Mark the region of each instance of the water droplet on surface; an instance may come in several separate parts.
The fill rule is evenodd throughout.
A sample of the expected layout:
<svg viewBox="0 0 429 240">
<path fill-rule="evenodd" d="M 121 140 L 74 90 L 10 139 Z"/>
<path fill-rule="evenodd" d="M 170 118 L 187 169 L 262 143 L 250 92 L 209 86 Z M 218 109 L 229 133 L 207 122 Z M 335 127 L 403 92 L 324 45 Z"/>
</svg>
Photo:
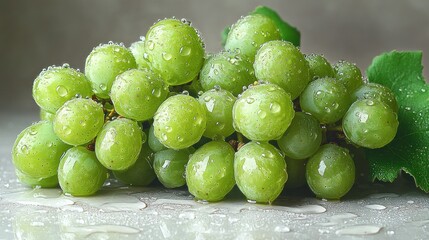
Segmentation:
<svg viewBox="0 0 429 240">
<path fill-rule="evenodd" d="M 374 210 L 382 210 L 386 209 L 386 207 L 382 205 L 376 204 L 369 204 L 371 205 L 367 205 L 364 207 Z"/>
<path fill-rule="evenodd" d="M 166 126 L 165 128 L 166 132 L 171 132 L 172 130 L 173 129 L 169 126 Z"/>
<path fill-rule="evenodd" d="M 70 68 L 70 65 L 68 63 L 64 63 L 62 66 L 62 68 Z"/>
<path fill-rule="evenodd" d="M 337 230 L 335 233 L 338 235 L 369 235 L 376 234 L 383 228 L 379 226 L 369 225 L 356 225 L 354 226 L 347 227 Z"/>
<path fill-rule="evenodd" d="M 275 232 L 290 232 L 290 228 L 286 226 L 276 226 L 274 229 Z"/>
</svg>

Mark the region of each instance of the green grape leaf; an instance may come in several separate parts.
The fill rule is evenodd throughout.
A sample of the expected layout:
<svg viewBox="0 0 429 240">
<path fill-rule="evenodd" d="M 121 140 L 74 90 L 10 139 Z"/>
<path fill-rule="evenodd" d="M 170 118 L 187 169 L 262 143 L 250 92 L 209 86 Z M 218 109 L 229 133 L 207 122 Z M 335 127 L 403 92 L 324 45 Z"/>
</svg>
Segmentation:
<svg viewBox="0 0 429 240">
<path fill-rule="evenodd" d="M 429 85 L 425 83 L 422 73 L 422 52 L 404 52 L 392 51 L 381 55 L 374 58 L 372 63 L 367 70 L 367 74 L 369 81 L 385 85 L 390 88 L 396 95 L 399 107 L 398 118 L 399 122 L 399 126 L 397 134 L 394 140 L 386 146 L 380 149 L 366 150 L 367 157 L 370 165 L 370 174 L 373 180 L 378 179 L 378 180 L 391 182 L 396 178 L 401 170 L 411 175 L 414 179 L 417 187 L 421 188 L 424 192 L 429 192 Z"/>
</svg>

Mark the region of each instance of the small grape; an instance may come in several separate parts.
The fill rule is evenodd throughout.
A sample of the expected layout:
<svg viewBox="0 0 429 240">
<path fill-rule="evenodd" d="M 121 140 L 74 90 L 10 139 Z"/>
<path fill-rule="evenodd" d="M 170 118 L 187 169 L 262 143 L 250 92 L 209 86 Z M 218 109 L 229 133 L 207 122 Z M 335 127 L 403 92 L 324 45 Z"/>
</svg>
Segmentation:
<svg viewBox="0 0 429 240">
<path fill-rule="evenodd" d="M 322 130 L 318 120 L 312 116 L 301 112 L 296 112 L 291 124 L 284 134 L 277 142 L 280 148 L 288 157 L 296 159 L 304 159 L 309 157 L 315 153 L 319 147 L 322 141 Z"/>
<path fill-rule="evenodd" d="M 309 70 L 309 66 L 302 53 L 292 43 L 279 40 L 277 41 L 271 41 L 264 44 L 261 47 L 257 52 L 254 63 L 255 74 L 257 78 L 275 84 L 283 88 L 286 92 L 290 94 L 292 100 L 298 97 L 310 81 Z"/>
<path fill-rule="evenodd" d="M 306 177 L 309 187 L 318 198 L 331 199 L 339 199 L 345 195 L 350 190 L 354 183 L 355 179 L 355 165 L 349 153 L 346 149 L 333 144 L 325 144 L 311 157 L 309 159 L 306 166 Z"/>
<path fill-rule="evenodd" d="M 147 54 L 145 51 L 145 46 L 144 48 L 145 43 L 145 39 L 143 36 L 140 41 L 137 41 L 131 44 L 131 45 L 129 48 L 132 53 L 134 57 L 138 68 L 141 69 L 150 69 L 151 67 L 150 63 L 147 58 L 148 58 Z"/>
<path fill-rule="evenodd" d="M 42 109 L 40 109 L 40 115 L 39 113 L 40 119 L 41 120 L 50 121 L 52 122 L 55 116 L 55 114 L 53 113 L 51 113 Z"/>
<path fill-rule="evenodd" d="M 280 32 L 275 23 L 275 22 L 268 17 L 260 14 L 255 14 L 253 15 L 249 15 L 237 21 L 231 28 L 228 34 L 225 45 L 225 50 L 232 50 L 239 49 L 240 53 L 247 56 L 252 63 L 254 61 L 256 53 L 260 46 L 266 42 L 273 40 L 281 40 Z"/>
<path fill-rule="evenodd" d="M 97 97 L 104 99 L 108 99 L 113 81 L 115 80 L 116 76 L 132 68 L 138 68 L 132 52 L 125 47 L 118 44 L 103 44 L 93 49 L 93 50 L 86 59 L 85 68 L 85 74 L 91 83 L 93 91 Z"/>
<path fill-rule="evenodd" d="M 169 188 L 175 188 L 183 186 L 186 184 L 185 175 L 185 171 L 186 165 L 189 161 L 189 157 L 191 153 L 189 149 L 185 148 L 186 149 L 177 150 L 169 149 L 160 151 L 155 153 L 153 166 L 158 180 L 162 183 L 164 187 Z"/>
<path fill-rule="evenodd" d="M 145 69 L 145 70 L 132 69 L 127 71 L 126 71 L 116 77 L 116 79 L 113 83 L 110 96 L 114 105 L 116 111 L 121 115 L 125 117 L 140 121 L 152 119 L 157 109 L 167 97 L 169 92 L 168 88 L 164 82 L 156 74 L 149 70 Z"/>
<path fill-rule="evenodd" d="M 339 80 L 345 86 L 349 93 L 352 93 L 357 89 L 364 84 L 362 77 L 362 74 L 360 70 L 356 65 L 356 64 L 345 61 L 340 61 L 334 65 L 334 70 L 336 74 L 335 78 Z"/>
<path fill-rule="evenodd" d="M 257 80 L 255 76 L 252 64 L 254 64 L 248 58 L 237 51 L 223 51 L 207 59 L 201 69 L 200 78 L 201 87 L 206 91 L 210 90 L 217 86 L 230 92 L 236 96 L 241 93 L 244 86 L 247 86 Z"/>
<path fill-rule="evenodd" d="M 58 186 L 58 176 L 54 175 L 50 177 L 45 178 L 41 178 L 33 177 L 23 173 L 18 169 L 15 169 L 15 172 L 18 179 L 22 184 L 35 188 L 39 187 L 44 188 L 54 188 Z"/>
<path fill-rule="evenodd" d="M 328 77 L 335 78 L 335 74 L 334 70 L 330 64 L 324 56 L 319 54 L 311 54 L 306 56 L 305 57 L 305 58 L 309 65 L 310 81 L 315 80 L 319 78 L 323 78 Z"/>
<path fill-rule="evenodd" d="M 309 84 L 303 92 L 300 97 L 300 105 L 303 111 L 309 113 L 319 120 L 320 123 L 325 124 L 334 123 L 342 118 L 350 105 L 350 95 L 345 86 L 335 79 L 333 78 L 322 78 L 313 81 Z"/>
<path fill-rule="evenodd" d="M 254 142 L 252 141 L 241 147 L 235 155 L 234 164 L 234 172 L 237 185 L 241 191 L 246 197 L 249 200 L 255 201 L 259 203 L 272 203 L 279 195 L 281 193 L 288 178 L 285 160 L 278 149 L 266 142 Z"/>
<path fill-rule="evenodd" d="M 112 171 L 116 179 L 120 180 L 120 181 L 130 185 L 137 186 L 146 186 L 150 184 L 156 177 L 153 167 L 152 167 L 154 159 L 154 153 L 149 147 L 147 143 L 143 144 L 143 145 L 138 158 L 134 164 L 130 167 L 125 170 L 119 171 Z"/>
<path fill-rule="evenodd" d="M 379 100 L 364 99 L 358 100 L 352 104 L 343 119 L 342 127 L 347 138 L 352 142 L 360 146 L 373 149 L 376 148 L 380 148 L 391 142 L 395 137 L 399 123 L 398 121 L 397 114 L 388 106 Z"/>
<path fill-rule="evenodd" d="M 102 127 L 104 123 L 104 114 L 102 106 L 91 99 L 81 98 L 75 98 L 65 103 L 56 113 L 53 121 L 53 125 L 55 133 L 62 141 L 68 144 L 77 146 L 78 145 L 86 144 L 95 138 Z"/>
<path fill-rule="evenodd" d="M 101 164 L 108 169 L 113 170 L 124 170 L 132 166 L 137 160 L 143 144 L 146 140 L 146 136 L 136 122 L 132 120 L 124 118 L 119 118 L 105 124 L 96 139 L 95 150 L 96 155 Z"/>
<path fill-rule="evenodd" d="M 69 67 L 58 67 L 54 66 L 42 71 L 34 82 L 32 91 L 34 99 L 41 109 L 54 114 L 65 102 L 73 98 L 77 95 L 84 97 L 88 97 L 92 95 L 92 91 L 90 83 L 83 73 Z"/>
<path fill-rule="evenodd" d="M 153 123 L 154 129 L 154 134 L 159 141 L 166 147 L 177 150 L 189 147 L 198 142 L 201 138 L 206 128 L 207 119 L 206 112 L 203 106 L 201 106 L 197 100 L 188 95 L 181 94 L 170 97 L 162 103 L 155 114 Z"/>
<path fill-rule="evenodd" d="M 24 174 L 31 178 L 38 179 L 45 179 L 57 175 L 57 171 L 61 155 L 71 147 L 62 142 L 55 134 L 53 128 L 52 123 L 47 121 L 40 121 L 26 128 L 18 135 L 16 140 L 12 149 L 12 158 L 14 166 L 23 174 Z"/>
<path fill-rule="evenodd" d="M 284 188 L 287 189 L 293 189 L 305 186 L 306 184 L 306 175 L 305 177 L 306 170 L 306 166 L 307 160 L 305 159 L 298 159 L 300 160 L 289 158 L 290 157 L 285 157 L 285 159 L 287 167 L 287 172 L 288 178 Z"/>
<path fill-rule="evenodd" d="M 359 100 L 366 99 L 375 100 L 373 99 L 378 100 L 389 106 L 396 114 L 398 111 L 398 106 L 395 95 L 389 88 L 383 85 L 375 83 L 368 83 L 363 85 L 354 92 L 353 97 L 355 101 L 359 99 Z"/>
<path fill-rule="evenodd" d="M 213 202 L 222 200 L 232 189 L 235 185 L 233 164 L 234 160 L 234 150 L 228 143 L 220 141 L 212 141 L 199 148 L 190 158 L 186 168 L 186 181 L 190 193 L 198 199 Z"/>
<path fill-rule="evenodd" d="M 274 84 L 260 84 L 247 89 L 235 103 L 233 107 L 233 116 L 234 128 L 248 139 L 256 141 L 266 141 L 279 139 L 284 133 L 289 126 L 295 114 L 290 96 L 280 87 Z"/>
<path fill-rule="evenodd" d="M 155 152 L 156 152 L 167 149 L 167 147 L 166 147 L 155 137 L 154 133 L 154 129 L 153 125 L 151 125 L 149 130 L 147 139 L 149 147 Z"/>
<path fill-rule="evenodd" d="M 107 169 L 103 167 L 97 159 L 95 153 L 81 146 L 70 148 L 61 159 L 61 161 L 58 170 L 58 175 L 59 183 L 64 193 L 74 196 L 87 196 L 92 195 L 98 191 L 102 186 L 108 175 Z"/>
<path fill-rule="evenodd" d="M 206 129 L 203 136 L 213 139 L 218 138 L 224 138 L 229 136 L 235 131 L 233 127 L 232 109 L 236 99 L 231 93 L 225 90 L 221 89 L 213 89 L 202 94 L 198 99 L 201 105 L 206 109 L 207 117 L 207 124 Z"/>
<path fill-rule="evenodd" d="M 204 45 L 197 30 L 188 24 L 177 19 L 164 19 L 154 24 L 147 33 L 145 43 L 145 50 L 148 56 L 148 59 L 153 69 L 160 73 L 161 77 L 170 85 L 174 86 L 184 84 L 189 82 L 196 78 L 200 70 L 204 60 Z"/>
</svg>

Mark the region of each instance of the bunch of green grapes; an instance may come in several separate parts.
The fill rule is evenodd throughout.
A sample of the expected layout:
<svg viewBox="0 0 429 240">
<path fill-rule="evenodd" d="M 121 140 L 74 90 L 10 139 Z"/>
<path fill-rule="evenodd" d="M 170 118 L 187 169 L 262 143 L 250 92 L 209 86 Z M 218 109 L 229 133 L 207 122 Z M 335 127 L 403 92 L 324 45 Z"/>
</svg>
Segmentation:
<svg viewBox="0 0 429 240">
<path fill-rule="evenodd" d="M 361 72 L 356 65 L 346 61 L 340 61 L 332 66 L 322 54 L 303 54 L 299 48 L 300 34 L 296 29 L 283 21 L 275 11 L 266 7 L 259 7 L 247 16 L 241 18 L 223 32 L 224 49 L 217 53 L 207 53 L 199 32 L 185 19 L 168 18 L 155 23 L 147 33 L 129 47 L 111 42 L 95 47 L 86 58 L 84 74 L 66 64 L 44 69 L 35 80 L 33 86 L 33 97 L 40 109 L 40 121 L 23 130 L 18 136 L 13 147 L 12 154 L 17 176 L 22 183 L 34 187 L 61 187 L 65 194 L 84 196 L 95 194 L 110 176 L 125 184 L 146 187 L 156 179 L 166 188 L 186 187 L 197 200 L 213 202 L 224 199 L 235 185 L 250 202 L 271 203 L 286 189 L 308 186 L 318 198 L 339 199 L 351 189 L 355 180 L 355 162 L 346 147 L 381 148 L 393 140 L 398 126 L 397 114 L 398 108 L 394 94 L 387 87 L 363 81 Z"/>
</svg>

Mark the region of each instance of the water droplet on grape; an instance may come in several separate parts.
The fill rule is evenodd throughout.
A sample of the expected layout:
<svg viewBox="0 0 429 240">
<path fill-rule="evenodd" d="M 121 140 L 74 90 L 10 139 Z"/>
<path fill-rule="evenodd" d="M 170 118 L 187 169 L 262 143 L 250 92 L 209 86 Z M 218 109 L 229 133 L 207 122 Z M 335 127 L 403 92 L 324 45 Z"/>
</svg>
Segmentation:
<svg viewBox="0 0 429 240">
<path fill-rule="evenodd" d="M 64 97 L 67 96 L 68 92 L 68 91 L 64 86 L 60 85 L 58 85 L 56 89 L 56 91 L 60 97 Z"/>
<path fill-rule="evenodd" d="M 220 122 L 216 122 L 216 125 L 220 131 L 221 130 L 224 129 L 225 125 L 224 123 Z"/>
<path fill-rule="evenodd" d="M 260 109 L 257 113 L 260 118 L 263 119 L 266 117 L 267 113 L 265 111 L 261 110 Z"/>
<path fill-rule="evenodd" d="M 190 47 L 184 46 L 180 48 L 179 52 L 181 56 L 189 56 L 191 52 L 192 51 Z"/>
<path fill-rule="evenodd" d="M 167 141 L 168 137 L 164 132 L 162 135 L 162 139 L 165 141 Z"/>
<path fill-rule="evenodd" d="M 156 88 L 154 88 L 151 93 L 153 93 L 151 94 L 158 98 L 159 97 L 161 96 L 161 92 L 160 89 Z"/>
<path fill-rule="evenodd" d="M 255 99 L 251 97 L 250 97 L 246 99 L 246 102 L 249 104 L 251 104 L 255 102 Z"/>
<path fill-rule="evenodd" d="M 366 103 L 368 106 L 373 106 L 374 105 L 374 101 L 370 100 L 367 100 Z"/>
<path fill-rule="evenodd" d="M 163 59 L 167 61 L 171 60 L 172 56 L 171 54 L 164 52 L 162 54 Z"/>
<path fill-rule="evenodd" d="M 23 145 L 21 148 L 21 152 L 24 154 L 28 154 L 29 150 L 27 145 Z"/>
<path fill-rule="evenodd" d="M 273 113 L 277 113 L 281 111 L 281 106 L 276 102 L 274 102 L 270 104 L 270 111 Z"/>
<path fill-rule="evenodd" d="M 177 136 L 177 141 L 179 142 L 183 142 L 184 140 L 181 136 Z"/>
<path fill-rule="evenodd" d="M 102 83 L 102 84 L 99 85 L 99 86 L 102 91 L 106 91 L 107 90 L 107 86 L 106 85 Z"/>
<path fill-rule="evenodd" d="M 62 68 L 70 68 L 70 65 L 68 63 L 64 63 L 62 66 Z"/>
<path fill-rule="evenodd" d="M 148 48 L 149 50 L 153 50 L 155 46 L 155 43 L 151 40 L 150 39 L 147 43 Z"/>
<path fill-rule="evenodd" d="M 62 129 L 65 135 L 68 135 L 72 133 L 70 132 L 72 132 L 70 128 L 66 126 L 65 125 Z"/>
<path fill-rule="evenodd" d="M 172 132 L 172 128 L 170 126 L 166 126 L 165 128 L 166 132 L 169 132 L 167 133 Z"/>
</svg>

